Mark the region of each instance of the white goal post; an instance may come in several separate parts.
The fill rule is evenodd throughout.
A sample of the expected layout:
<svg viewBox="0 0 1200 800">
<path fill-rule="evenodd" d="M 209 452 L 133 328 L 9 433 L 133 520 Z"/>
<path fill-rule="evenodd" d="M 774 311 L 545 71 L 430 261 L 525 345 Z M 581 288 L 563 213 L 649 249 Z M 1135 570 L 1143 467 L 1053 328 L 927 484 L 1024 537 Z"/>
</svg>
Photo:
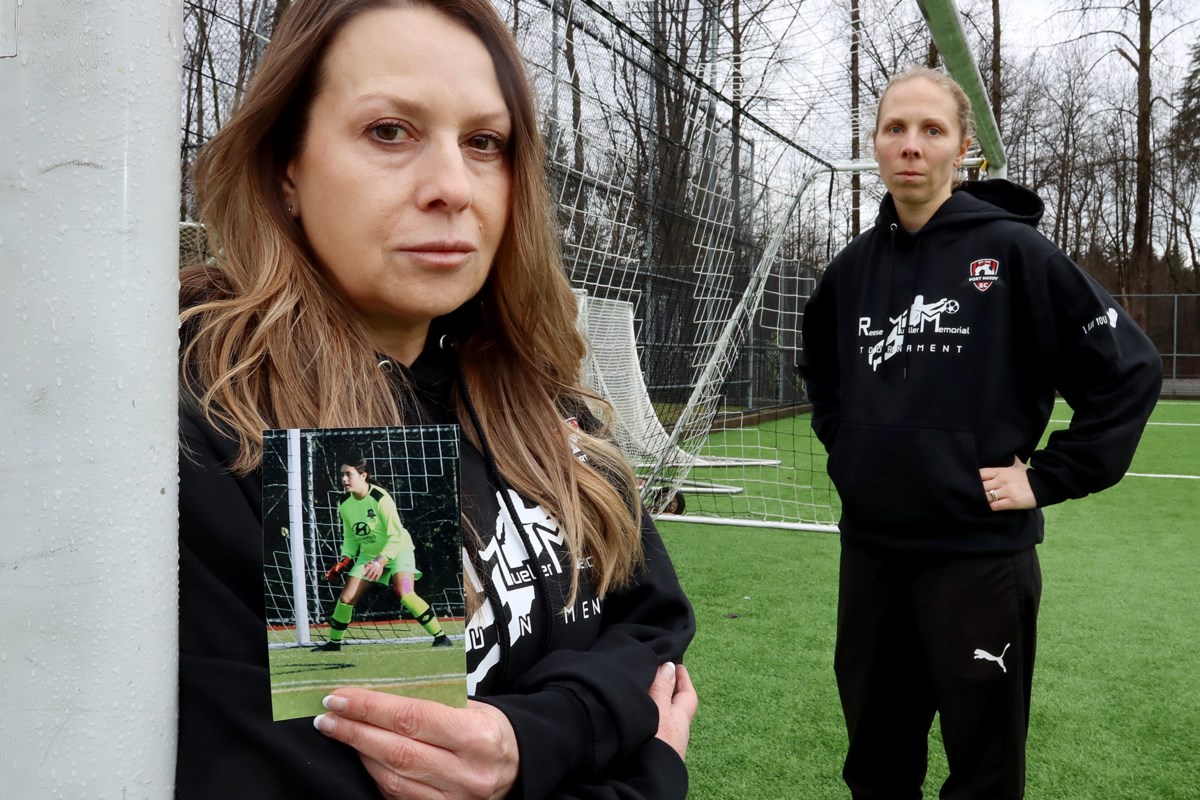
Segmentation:
<svg viewBox="0 0 1200 800">
<path fill-rule="evenodd" d="M 654 409 L 640 368 L 634 321 L 633 304 L 627 301 L 589 298 L 585 292 L 576 291 L 580 323 L 590 345 L 584 368 L 585 383 L 592 389 L 606 398 L 613 405 L 615 437 L 619 447 L 635 467 L 653 469 L 660 461 L 675 467 L 707 466 L 712 467 L 747 465 L 762 466 L 779 465 L 779 459 L 716 458 L 686 452 L 673 443 L 673 437 L 663 427 Z"/>
<path fill-rule="evenodd" d="M 0 0 L 0 268 L 5 278 L 0 326 L 0 509 L 5 531 L 0 603 L 9 621 L 0 650 L 0 680 L 6 705 L 0 716 L 0 794 L 7 798 L 173 798 L 178 661 L 177 566 L 177 306 L 178 120 L 182 24 L 178 1 L 88 3 Z"/>
</svg>

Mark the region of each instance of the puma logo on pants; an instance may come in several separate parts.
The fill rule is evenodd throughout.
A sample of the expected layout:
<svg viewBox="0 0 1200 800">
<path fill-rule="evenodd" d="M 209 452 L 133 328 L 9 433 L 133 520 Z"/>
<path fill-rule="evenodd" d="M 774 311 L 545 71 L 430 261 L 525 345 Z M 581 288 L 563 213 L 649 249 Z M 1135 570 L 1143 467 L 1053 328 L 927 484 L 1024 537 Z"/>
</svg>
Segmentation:
<svg viewBox="0 0 1200 800">
<path fill-rule="evenodd" d="M 993 655 L 982 649 L 975 649 L 974 654 L 974 659 L 978 660 L 982 659 L 996 662 L 1005 674 L 1007 671 L 1003 659 L 1005 654 L 1011 643 L 1007 643 L 999 656 Z"/>
</svg>

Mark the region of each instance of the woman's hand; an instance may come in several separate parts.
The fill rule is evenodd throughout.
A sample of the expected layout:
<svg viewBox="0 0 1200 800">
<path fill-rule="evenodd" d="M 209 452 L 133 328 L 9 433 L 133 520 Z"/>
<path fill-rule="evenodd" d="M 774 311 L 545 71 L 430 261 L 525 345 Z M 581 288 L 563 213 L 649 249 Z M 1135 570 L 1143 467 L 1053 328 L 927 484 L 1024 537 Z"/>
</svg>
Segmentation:
<svg viewBox="0 0 1200 800">
<path fill-rule="evenodd" d="M 668 662 L 661 665 L 649 692 L 659 710 L 659 726 L 656 737 L 670 745 L 682 758 L 686 758 L 686 751 L 690 736 L 690 727 L 698 707 L 698 697 L 685 667 Z"/>
<path fill-rule="evenodd" d="M 505 797 L 517 778 L 519 757 L 515 734 L 506 716 L 494 707 L 470 700 L 466 709 L 451 708 L 435 702 L 397 696 L 363 689 L 343 688 L 326 697 L 323 703 L 330 713 L 319 715 L 313 722 L 323 734 L 354 747 L 384 796 L 396 800 L 494 800 Z"/>
<path fill-rule="evenodd" d="M 1010 467 L 980 469 L 980 475 L 985 495 L 992 511 L 1031 509 L 1037 507 L 1037 502 L 1029 482 L 1026 465 L 1014 456 L 1014 462 Z"/>
</svg>

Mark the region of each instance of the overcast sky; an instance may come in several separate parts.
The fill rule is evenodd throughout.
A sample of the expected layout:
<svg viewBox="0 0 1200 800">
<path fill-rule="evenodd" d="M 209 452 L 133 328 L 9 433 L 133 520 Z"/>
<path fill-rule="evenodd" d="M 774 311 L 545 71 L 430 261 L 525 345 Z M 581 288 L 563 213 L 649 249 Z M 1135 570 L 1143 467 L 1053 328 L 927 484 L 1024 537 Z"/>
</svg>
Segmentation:
<svg viewBox="0 0 1200 800">
<path fill-rule="evenodd" d="M 1058 10 L 1079 7 L 1079 0 L 1002 0 L 1003 48 L 1008 51 L 1027 52 L 1039 47 L 1044 48 L 1079 34 L 1077 29 L 1071 30 L 1079 15 Z M 1190 23 L 1169 38 L 1160 54 L 1166 62 L 1179 69 L 1186 67 L 1190 45 L 1200 36 L 1200 0 L 1166 0 L 1164 13 L 1171 12 L 1169 29 L 1156 20 L 1153 33 L 1156 39 L 1182 23 Z M 966 0 L 958 0 L 959 8 L 965 8 L 969 4 Z M 1117 5 L 1111 2 L 1096 5 Z"/>
</svg>

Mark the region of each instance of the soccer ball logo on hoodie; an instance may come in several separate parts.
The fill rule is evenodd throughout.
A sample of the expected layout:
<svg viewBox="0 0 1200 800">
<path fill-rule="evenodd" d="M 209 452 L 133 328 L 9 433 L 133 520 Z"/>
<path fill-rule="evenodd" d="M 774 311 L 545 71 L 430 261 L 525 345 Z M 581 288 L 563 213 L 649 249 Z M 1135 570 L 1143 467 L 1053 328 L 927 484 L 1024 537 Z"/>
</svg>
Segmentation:
<svg viewBox="0 0 1200 800">
<path fill-rule="evenodd" d="M 999 262 L 994 259 L 980 259 L 970 263 L 970 283 L 981 292 L 987 291 L 998 279 Z"/>
</svg>

